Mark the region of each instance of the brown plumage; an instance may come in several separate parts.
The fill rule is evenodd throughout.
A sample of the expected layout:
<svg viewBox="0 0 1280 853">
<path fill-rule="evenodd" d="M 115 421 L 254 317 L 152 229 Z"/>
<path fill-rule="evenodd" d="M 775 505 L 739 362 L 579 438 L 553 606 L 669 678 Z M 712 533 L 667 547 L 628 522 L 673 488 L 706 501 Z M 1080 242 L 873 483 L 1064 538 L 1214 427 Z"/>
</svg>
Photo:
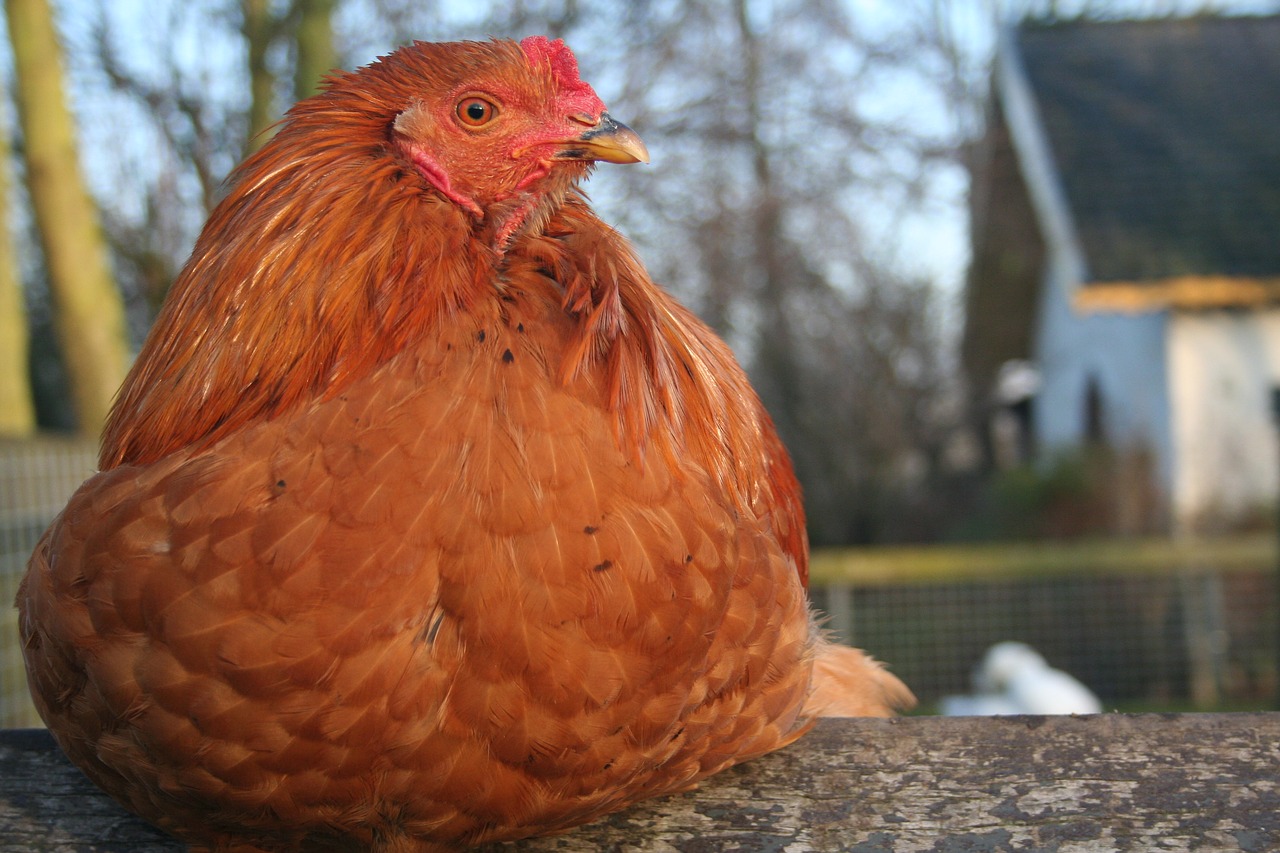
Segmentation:
<svg viewBox="0 0 1280 853">
<path fill-rule="evenodd" d="M 29 679 L 37 705 L 68 756 L 124 805 L 196 845 L 213 849 L 429 851 L 562 829 L 698 779 L 798 738 L 816 714 L 886 714 L 911 700 L 907 689 L 859 652 L 827 644 L 813 624 L 805 596 L 807 549 L 798 484 L 771 422 L 725 344 L 650 280 L 626 241 L 594 214 L 575 187 L 594 163 L 648 159 L 637 135 L 609 118 L 564 45 L 536 37 L 519 43 L 416 44 L 330 82 L 327 91 L 294 107 L 273 140 L 241 167 L 197 244 L 123 389 L 102 445 L 101 472 L 82 486 L 39 544 L 18 597 Z"/>
</svg>

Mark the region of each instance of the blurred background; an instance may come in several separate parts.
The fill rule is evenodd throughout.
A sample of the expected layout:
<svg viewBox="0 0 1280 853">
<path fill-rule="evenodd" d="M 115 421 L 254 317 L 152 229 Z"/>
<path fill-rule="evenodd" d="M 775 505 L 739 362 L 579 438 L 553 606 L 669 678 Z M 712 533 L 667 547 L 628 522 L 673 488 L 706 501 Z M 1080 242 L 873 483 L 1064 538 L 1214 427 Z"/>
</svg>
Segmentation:
<svg viewBox="0 0 1280 853">
<path fill-rule="evenodd" d="M 600 211 L 636 243 L 652 274 L 723 334 L 749 371 L 796 461 L 811 523 L 813 597 L 833 632 L 889 662 L 934 713 L 946 697 L 1008 686 L 972 679 L 986 648 L 1020 640 L 1093 691 L 1105 710 L 1274 708 L 1279 687 L 1276 523 L 1280 466 L 1280 0 L 1077 0 L 526 0 L 514 3 L 366 0 L 5 0 L 0 130 L 0 726 L 39 725 L 27 701 L 12 600 L 31 548 L 77 485 L 95 469 L 97 435 L 117 386 L 234 164 L 270 136 L 272 124 L 332 68 L 355 68 L 407 41 L 546 34 L 565 38 L 610 111 L 643 135 L 652 166 L 601 170 L 588 187 Z"/>
</svg>

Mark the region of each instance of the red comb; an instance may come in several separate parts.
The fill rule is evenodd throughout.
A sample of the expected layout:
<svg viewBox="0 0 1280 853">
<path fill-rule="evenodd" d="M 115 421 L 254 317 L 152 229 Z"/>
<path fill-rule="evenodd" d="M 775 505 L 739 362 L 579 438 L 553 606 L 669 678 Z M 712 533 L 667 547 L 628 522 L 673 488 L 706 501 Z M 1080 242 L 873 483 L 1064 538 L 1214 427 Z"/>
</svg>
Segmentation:
<svg viewBox="0 0 1280 853">
<path fill-rule="evenodd" d="M 589 84 L 581 80 L 576 58 L 571 50 L 562 39 L 551 40 L 544 36 L 530 36 L 520 41 L 520 46 L 531 64 L 548 63 L 553 76 L 569 100 L 574 101 L 578 109 L 596 115 L 604 111 L 605 107 Z"/>
</svg>

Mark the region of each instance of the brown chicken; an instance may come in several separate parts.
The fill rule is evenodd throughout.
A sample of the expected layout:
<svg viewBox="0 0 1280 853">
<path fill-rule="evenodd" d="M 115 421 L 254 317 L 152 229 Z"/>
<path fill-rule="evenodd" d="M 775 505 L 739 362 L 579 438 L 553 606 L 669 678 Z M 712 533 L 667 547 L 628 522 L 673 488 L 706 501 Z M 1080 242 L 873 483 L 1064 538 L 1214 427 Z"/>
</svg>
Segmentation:
<svg viewBox="0 0 1280 853">
<path fill-rule="evenodd" d="M 812 621 L 805 593 L 807 549 L 798 483 L 770 420 L 723 342 L 649 279 L 627 242 L 595 216 L 576 187 L 594 163 L 648 161 L 639 136 L 610 117 L 562 43 L 537 37 L 518 42 L 416 44 L 329 82 L 325 92 L 293 107 L 274 138 L 240 168 L 194 249 L 123 388 L 104 439 L 100 472 L 82 486 L 39 544 L 18 597 L 29 681 L 38 707 L 66 754 L 122 804 L 202 849 L 421 851 L 557 831 L 653 795 L 685 789 L 718 770 L 794 741 L 817 715 L 885 714 L 911 701 L 907 688 L 860 652 L 828 643 Z"/>
</svg>

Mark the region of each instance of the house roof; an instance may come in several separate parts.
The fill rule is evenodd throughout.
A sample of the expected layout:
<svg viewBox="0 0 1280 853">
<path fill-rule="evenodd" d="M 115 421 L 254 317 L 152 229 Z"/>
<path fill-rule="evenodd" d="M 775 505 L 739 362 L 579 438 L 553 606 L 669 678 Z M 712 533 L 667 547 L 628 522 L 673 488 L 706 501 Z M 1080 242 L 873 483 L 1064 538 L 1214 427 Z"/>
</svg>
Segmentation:
<svg viewBox="0 0 1280 853">
<path fill-rule="evenodd" d="M 1188 282 L 1254 279 L 1265 285 L 1280 277 L 1280 16 L 1025 24 L 1016 31 L 1017 47 L 1037 106 L 1086 265 L 1088 282 L 1191 287 Z"/>
</svg>

